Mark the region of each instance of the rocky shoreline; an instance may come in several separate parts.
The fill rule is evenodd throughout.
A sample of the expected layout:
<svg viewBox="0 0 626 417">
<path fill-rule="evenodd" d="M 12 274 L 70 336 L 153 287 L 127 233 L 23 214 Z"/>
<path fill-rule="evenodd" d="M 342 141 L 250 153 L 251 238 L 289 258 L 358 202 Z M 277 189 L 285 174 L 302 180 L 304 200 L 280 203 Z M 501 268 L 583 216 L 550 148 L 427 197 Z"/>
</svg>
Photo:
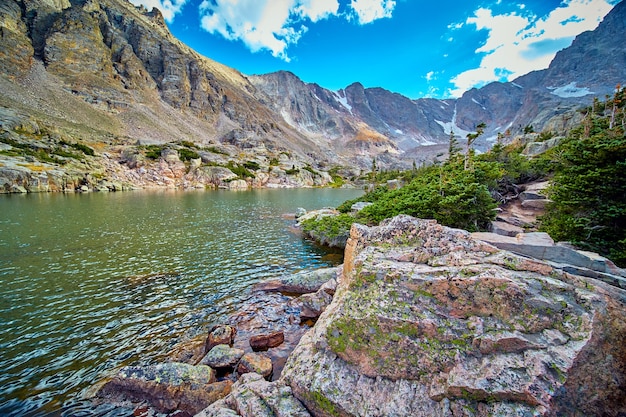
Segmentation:
<svg viewBox="0 0 626 417">
<path fill-rule="evenodd" d="M 172 363 L 155 365 L 147 369 L 123 368 L 101 390 L 99 396 L 107 401 L 136 399 L 169 415 L 230 416 L 492 416 L 623 415 L 626 411 L 626 351 L 622 342 L 626 336 L 626 290 L 540 259 L 503 250 L 467 232 L 440 226 L 436 222 L 399 216 L 372 228 L 354 224 L 346 247 L 344 267 L 301 274 L 257 285 L 248 304 L 209 333 L 172 356 Z M 258 368 L 241 366 L 243 356 L 252 354 L 268 358 L 274 366 L 272 375 Z M 626 273 L 605 260 L 613 276 L 626 277 Z"/>
<path fill-rule="evenodd" d="M 179 345 L 170 354 L 167 362 L 143 366 L 127 366 L 114 371 L 110 377 L 100 383 L 94 401 L 98 403 L 104 402 L 134 408 L 139 415 L 152 411 L 179 416 L 192 416 L 214 402 L 230 393 L 234 384 L 247 374 L 251 373 L 266 381 L 278 380 L 289 356 L 307 330 L 311 327 L 332 299 L 342 267 L 335 267 L 311 271 L 307 271 L 259 283 L 252 288 L 249 298 L 243 302 L 238 311 L 224 318 L 223 322 L 210 328 L 209 333 Z"/>
</svg>

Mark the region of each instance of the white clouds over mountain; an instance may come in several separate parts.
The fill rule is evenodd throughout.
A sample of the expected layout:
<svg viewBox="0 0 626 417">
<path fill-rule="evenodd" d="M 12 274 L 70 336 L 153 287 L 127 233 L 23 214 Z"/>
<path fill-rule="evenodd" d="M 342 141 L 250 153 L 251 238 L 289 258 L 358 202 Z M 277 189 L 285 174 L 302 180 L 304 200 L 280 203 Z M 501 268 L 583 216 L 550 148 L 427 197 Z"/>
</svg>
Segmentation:
<svg viewBox="0 0 626 417">
<path fill-rule="evenodd" d="M 240 40 L 253 52 L 268 50 L 272 55 L 288 62 L 290 59 L 287 52 L 289 46 L 297 43 L 302 35 L 308 30 L 307 24 L 314 23 L 334 16 L 357 21 L 361 24 L 368 24 L 378 19 L 391 17 L 395 4 L 394 0 L 352 0 L 346 11 L 340 13 L 338 0 L 204 0 L 200 6 L 201 26 L 211 34 L 219 34 L 228 40 Z"/>
<path fill-rule="evenodd" d="M 472 87 L 479 87 L 493 81 L 508 81 L 534 70 L 548 67 L 556 52 L 568 46 L 576 35 L 587 30 L 593 30 L 613 6 L 605 0 L 568 0 L 545 16 L 539 17 L 524 7 L 520 7 L 508 13 L 495 14 L 490 8 L 479 8 L 462 24 L 452 24 L 448 27 L 454 30 L 460 30 L 472 26 L 478 31 L 487 31 L 487 38 L 484 44 L 474 51 L 483 56 L 479 66 L 460 73 L 450 80 L 455 87 L 449 91 L 450 95 L 457 97 Z"/>
<path fill-rule="evenodd" d="M 182 8 L 187 2 L 187 0 L 129 0 L 134 4 L 138 6 L 142 4 L 149 10 L 155 7 L 159 9 L 162 13 L 165 20 L 171 22 L 174 18 L 176 14 L 180 13 Z"/>
</svg>

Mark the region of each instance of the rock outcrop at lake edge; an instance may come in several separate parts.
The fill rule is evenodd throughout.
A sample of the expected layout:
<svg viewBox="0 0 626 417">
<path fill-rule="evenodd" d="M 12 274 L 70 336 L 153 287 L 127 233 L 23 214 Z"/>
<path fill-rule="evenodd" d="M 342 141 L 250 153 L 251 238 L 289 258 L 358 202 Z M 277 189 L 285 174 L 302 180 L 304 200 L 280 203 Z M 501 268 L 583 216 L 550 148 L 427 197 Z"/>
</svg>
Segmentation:
<svg viewBox="0 0 626 417">
<path fill-rule="evenodd" d="M 500 249 L 462 230 L 441 226 L 437 222 L 401 215 L 373 227 L 353 224 L 346 248 L 344 267 L 304 273 L 263 283 L 254 288 L 251 300 L 272 299 L 270 305 L 250 305 L 227 320 L 229 324 L 211 328 L 206 342 L 199 339 L 200 354 L 179 356 L 185 363 L 122 368 L 100 392 L 101 399 L 141 401 L 142 397 L 156 409 L 167 412 L 196 410 L 199 417 L 232 416 L 252 417 L 323 416 L 623 416 L 626 409 L 626 291 L 596 279 L 567 272 L 567 268 Z M 253 353 L 255 339 L 280 340 L 267 344 L 268 352 Z M 219 383 L 212 377 L 227 368 L 235 370 Z M 318 319 L 308 331 L 300 323 L 309 318 Z M 199 383 L 187 377 L 197 374 L 209 376 Z M 211 404 L 200 412 L 201 400 Z M 296 298 L 279 293 L 304 294 Z M 272 364 L 279 369 L 270 378 Z M 280 362 L 290 352 L 284 367 Z"/>
<path fill-rule="evenodd" d="M 277 392 L 292 392 L 313 416 L 558 416 L 623 415 L 626 411 L 626 292 L 596 280 L 563 272 L 541 261 L 512 254 L 472 238 L 468 232 L 440 226 L 436 222 L 399 216 L 377 227 L 353 226 L 347 248 L 343 274 L 332 302 L 290 356 L 279 381 L 273 383 Z M 245 409 L 236 409 L 236 399 L 232 395 L 219 402 L 221 411 L 232 410 L 234 415 L 251 416 Z M 199 415 L 222 415 L 213 405 Z M 272 406 L 274 415 L 289 415 Z M 248 392 L 243 385 L 237 392 Z"/>
</svg>

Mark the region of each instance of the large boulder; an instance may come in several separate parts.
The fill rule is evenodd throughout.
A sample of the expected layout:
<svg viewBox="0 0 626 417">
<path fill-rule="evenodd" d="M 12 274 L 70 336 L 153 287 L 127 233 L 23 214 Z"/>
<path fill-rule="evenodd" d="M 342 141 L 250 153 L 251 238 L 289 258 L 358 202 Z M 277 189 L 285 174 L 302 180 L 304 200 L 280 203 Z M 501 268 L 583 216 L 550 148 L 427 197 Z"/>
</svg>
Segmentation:
<svg viewBox="0 0 626 417">
<path fill-rule="evenodd" d="M 234 368 L 245 353 L 242 349 L 233 348 L 226 344 L 220 344 L 212 348 L 200 362 L 200 364 L 209 366 L 215 369 Z"/>
<path fill-rule="evenodd" d="M 263 291 L 274 291 L 292 294 L 301 294 L 314 293 L 320 289 L 327 281 L 335 280 L 340 272 L 342 267 L 338 266 L 339 267 L 323 268 L 311 271 L 304 271 L 285 276 L 275 279 L 259 283 L 253 288 Z"/>
<path fill-rule="evenodd" d="M 553 416 L 624 415 L 626 407 L 626 292 L 596 280 L 567 273 L 544 262 L 502 251 L 491 245 L 472 238 L 468 232 L 440 226 L 436 222 L 399 216 L 375 228 L 354 224 L 346 250 L 344 273 L 332 302 L 291 355 L 279 381 L 288 385 L 314 416 L 457 416 Z"/>
<path fill-rule="evenodd" d="M 163 413 L 168 413 L 179 410 L 189 415 L 194 415 L 212 403 L 228 395 L 233 381 L 226 381 L 216 382 L 214 371 L 210 367 L 202 365 L 194 366 L 188 364 L 171 362 L 147 366 L 129 366 L 121 369 L 98 391 L 97 395 L 102 398 L 117 401 L 146 402 L 157 411 Z"/>
<path fill-rule="evenodd" d="M 261 375 L 254 373 L 249 373 L 244 375 L 233 385 L 231 394 L 225 398 L 213 404 L 201 412 L 195 417 L 232 417 L 236 416 L 249 417 L 311 417 L 300 401 L 294 398 L 289 387 L 281 384 L 267 382 Z"/>
</svg>

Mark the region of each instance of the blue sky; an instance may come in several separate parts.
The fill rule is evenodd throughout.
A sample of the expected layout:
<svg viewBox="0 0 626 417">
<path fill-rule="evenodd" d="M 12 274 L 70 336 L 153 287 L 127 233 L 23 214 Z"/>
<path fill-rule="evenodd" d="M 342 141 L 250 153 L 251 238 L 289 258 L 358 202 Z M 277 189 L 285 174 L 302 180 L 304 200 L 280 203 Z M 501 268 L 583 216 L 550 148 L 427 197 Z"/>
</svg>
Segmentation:
<svg viewBox="0 0 626 417">
<path fill-rule="evenodd" d="M 358 81 L 367 87 L 380 87 L 412 98 L 429 97 L 442 98 L 457 97 L 472 87 L 479 87 L 493 81 L 507 81 L 534 70 L 547 67 L 557 51 L 568 46 L 577 34 L 594 28 L 619 0 L 536 0 L 523 2 L 454 0 L 423 1 L 419 0 L 131 0 L 134 4 L 160 8 L 173 35 L 203 55 L 250 75 L 285 70 L 293 72 L 306 82 L 316 83 L 331 90 L 338 90 Z"/>
</svg>

